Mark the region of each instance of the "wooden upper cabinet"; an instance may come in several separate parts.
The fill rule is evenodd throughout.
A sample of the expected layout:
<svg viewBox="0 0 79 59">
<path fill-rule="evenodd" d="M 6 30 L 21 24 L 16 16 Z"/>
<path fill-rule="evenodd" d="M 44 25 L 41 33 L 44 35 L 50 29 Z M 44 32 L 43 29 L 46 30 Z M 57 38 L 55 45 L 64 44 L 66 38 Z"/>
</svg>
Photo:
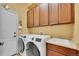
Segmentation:
<svg viewBox="0 0 79 59">
<path fill-rule="evenodd" d="M 39 6 L 38 6 L 34 8 L 34 26 L 39 26 Z"/>
<path fill-rule="evenodd" d="M 58 17 L 59 19 L 58 12 L 58 3 L 49 3 L 49 23 L 50 25 L 54 24 L 58 24 Z"/>
<path fill-rule="evenodd" d="M 60 4 L 59 5 L 59 23 L 69 23 L 73 22 L 73 17 L 75 16 L 72 16 L 74 12 L 75 11 L 72 11 L 74 6 L 71 5 L 73 4 L 68 3 L 70 4 L 66 3 L 62 3 Z"/>
<path fill-rule="evenodd" d="M 27 27 L 33 27 L 33 9 L 29 11 L 27 13 Z"/>
<path fill-rule="evenodd" d="M 48 25 L 48 4 L 46 3 L 42 3 L 38 6 L 40 6 L 40 26 Z"/>
<path fill-rule="evenodd" d="M 46 3 L 40 3 L 40 4 L 27 12 L 27 26 L 30 27 L 35 27 L 39 26 L 37 27 L 42 26 L 51 25 L 58 24 L 62 24 L 73 23 L 74 21 L 74 4 L 68 3 L 48 3 L 50 4 Z"/>
</svg>

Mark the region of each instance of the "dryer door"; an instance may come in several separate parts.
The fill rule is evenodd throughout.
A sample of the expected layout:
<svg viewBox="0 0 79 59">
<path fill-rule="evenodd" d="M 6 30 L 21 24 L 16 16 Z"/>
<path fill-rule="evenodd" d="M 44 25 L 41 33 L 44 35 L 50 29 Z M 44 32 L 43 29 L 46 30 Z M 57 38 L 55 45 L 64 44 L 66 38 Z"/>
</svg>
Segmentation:
<svg viewBox="0 0 79 59">
<path fill-rule="evenodd" d="M 40 56 L 40 52 L 36 45 L 32 42 L 28 42 L 26 46 L 27 46 L 26 52 L 27 56 Z"/>
<path fill-rule="evenodd" d="M 23 38 L 19 38 L 18 43 L 18 51 L 19 53 L 23 53 L 25 48 L 24 43 L 22 39 Z"/>
</svg>

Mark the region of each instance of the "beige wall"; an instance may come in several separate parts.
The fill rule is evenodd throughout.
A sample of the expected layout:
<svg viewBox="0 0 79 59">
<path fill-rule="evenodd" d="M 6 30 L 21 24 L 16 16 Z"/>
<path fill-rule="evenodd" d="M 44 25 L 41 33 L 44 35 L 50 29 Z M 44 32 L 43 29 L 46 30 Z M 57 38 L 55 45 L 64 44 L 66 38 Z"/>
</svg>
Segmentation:
<svg viewBox="0 0 79 59">
<path fill-rule="evenodd" d="M 63 25 L 59 25 L 49 26 L 41 27 L 29 28 L 30 33 L 34 33 L 39 34 L 40 32 L 44 34 L 48 34 L 54 37 L 64 38 L 68 39 L 72 39 L 73 35 L 73 29 L 74 25 L 72 24 L 65 24 Z"/>
<path fill-rule="evenodd" d="M 73 38 L 74 42 L 76 42 L 79 46 L 79 4 L 75 4 L 75 19 L 74 32 L 74 37 Z"/>
</svg>

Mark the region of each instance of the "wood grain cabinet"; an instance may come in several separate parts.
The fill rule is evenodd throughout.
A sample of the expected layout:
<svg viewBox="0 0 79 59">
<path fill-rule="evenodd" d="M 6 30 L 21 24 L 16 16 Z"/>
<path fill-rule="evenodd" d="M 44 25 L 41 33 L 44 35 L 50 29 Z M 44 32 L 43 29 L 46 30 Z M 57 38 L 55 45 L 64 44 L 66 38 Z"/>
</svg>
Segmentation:
<svg viewBox="0 0 79 59">
<path fill-rule="evenodd" d="M 27 25 L 29 28 L 32 27 L 37 27 L 51 25 L 53 25 L 57 24 L 55 25 L 63 24 L 74 23 L 74 4 L 68 3 L 48 3 L 50 4 L 46 3 L 42 3 L 40 4 L 36 7 L 35 7 L 27 12 Z"/>
<path fill-rule="evenodd" d="M 33 27 L 33 9 L 27 12 L 27 27 L 30 27 L 28 28 Z"/>
<path fill-rule="evenodd" d="M 46 3 L 42 3 L 38 6 L 40 7 L 40 26 L 48 25 L 48 4 Z"/>
<path fill-rule="evenodd" d="M 77 51 L 77 56 L 79 56 L 79 51 Z"/>
<path fill-rule="evenodd" d="M 36 6 L 34 9 L 34 27 L 40 26 L 39 25 L 39 6 Z"/>
<path fill-rule="evenodd" d="M 76 56 L 77 55 L 77 51 L 73 49 L 68 48 L 56 45 L 47 43 L 46 45 L 47 47 L 47 56 Z"/>
<path fill-rule="evenodd" d="M 74 17 L 74 8 L 73 4 L 67 3 L 62 3 L 60 4 L 59 5 L 59 24 L 64 23 L 73 23 Z"/>
<path fill-rule="evenodd" d="M 47 50 L 47 56 L 66 56 L 62 54 L 55 51 Z"/>
<path fill-rule="evenodd" d="M 57 3 L 50 3 L 49 6 L 49 25 L 58 24 L 58 17 L 59 19 L 58 13 L 59 9 L 58 8 L 59 4 Z"/>
</svg>

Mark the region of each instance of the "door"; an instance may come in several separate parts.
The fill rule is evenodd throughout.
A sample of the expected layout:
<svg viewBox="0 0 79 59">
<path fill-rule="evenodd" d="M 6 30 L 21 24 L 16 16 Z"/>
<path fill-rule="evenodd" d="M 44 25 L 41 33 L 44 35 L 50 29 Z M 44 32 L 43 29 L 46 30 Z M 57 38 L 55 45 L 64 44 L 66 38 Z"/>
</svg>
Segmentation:
<svg viewBox="0 0 79 59">
<path fill-rule="evenodd" d="M 39 6 L 38 6 L 34 8 L 34 27 L 39 26 Z"/>
<path fill-rule="evenodd" d="M 4 9 L 0 9 L 0 28 L 1 26 L 0 31 L 0 42 L 1 42 L 4 44 L 2 45 L 1 46 L 2 51 L 3 49 L 2 54 L 0 54 L 1 55 L 11 55 L 15 53 L 16 53 L 17 48 L 17 44 L 18 38 L 16 32 L 18 32 L 18 18 L 16 14 L 17 13 L 15 13 L 12 11 L 8 11 Z M 0 51 L 1 51 L 1 50 L 0 49 Z"/>
<path fill-rule="evenodd" d="M 59 8 L 58 10 L 58 3 L 49 3 L 49 25 L 56 24 L 58 24 L 58 18 L 59 20 L 58 12 Z"/>
<path fill-rule="evenodd" d="M 18 51 L 19 53 L 23 53 L 25 49 L 25 45 L 23 39 L 25 38 L 19 38 L 18 43 Z"/>
<path fill-rule="evenodd" d="M 38 6 L 40 6 L 40 26 L 48 25 L 48 4 L 46 3 L 42 3 Z"/>
<path fill-rule="evenodd" d="M 30 27 L 28 28 L 33 27 L 33 9 L 32 9 L 28 11 L 27 14 L 27 27 Z"/>
<path fill-rule="evenodd" d="M 69 3 L 61 3 L 63 4 L 59 4 L 59 23 L 71 23 L 72 21 L 71 17 L 72 18 L 71 16 L 73 14 L 70 12 L 72 12 L 71 8 L 71 4 Z"/>
<path fill-rule="evenodd" d="M 11 38 L 15 33 L 16 35 L 16 33 L 18 29 L 18 18 L 15 12 L 14 14 L 13 12 L 2 9 L 0 9 L 0 38 L 2 39 Z"/>
<path fill-rule="evenodd" d="M 4 44 L 2 48 L 3 48 L 2 55 L 3 56 L 9 56 L 13 55 L 17 53 L 17 47 L 18 49 L 17 44 L 18 41 L 17 38 L 8 38 L 6 39 L 2 39 L 4 40 Z"/>
<path fill-rule="evenodd" d="M 26 45 L 27 48 L 26 51 L 27 56 L 40 56 L 40 52 L 37 46 L 32 42 L 28 42 Z"/>
</svg>

